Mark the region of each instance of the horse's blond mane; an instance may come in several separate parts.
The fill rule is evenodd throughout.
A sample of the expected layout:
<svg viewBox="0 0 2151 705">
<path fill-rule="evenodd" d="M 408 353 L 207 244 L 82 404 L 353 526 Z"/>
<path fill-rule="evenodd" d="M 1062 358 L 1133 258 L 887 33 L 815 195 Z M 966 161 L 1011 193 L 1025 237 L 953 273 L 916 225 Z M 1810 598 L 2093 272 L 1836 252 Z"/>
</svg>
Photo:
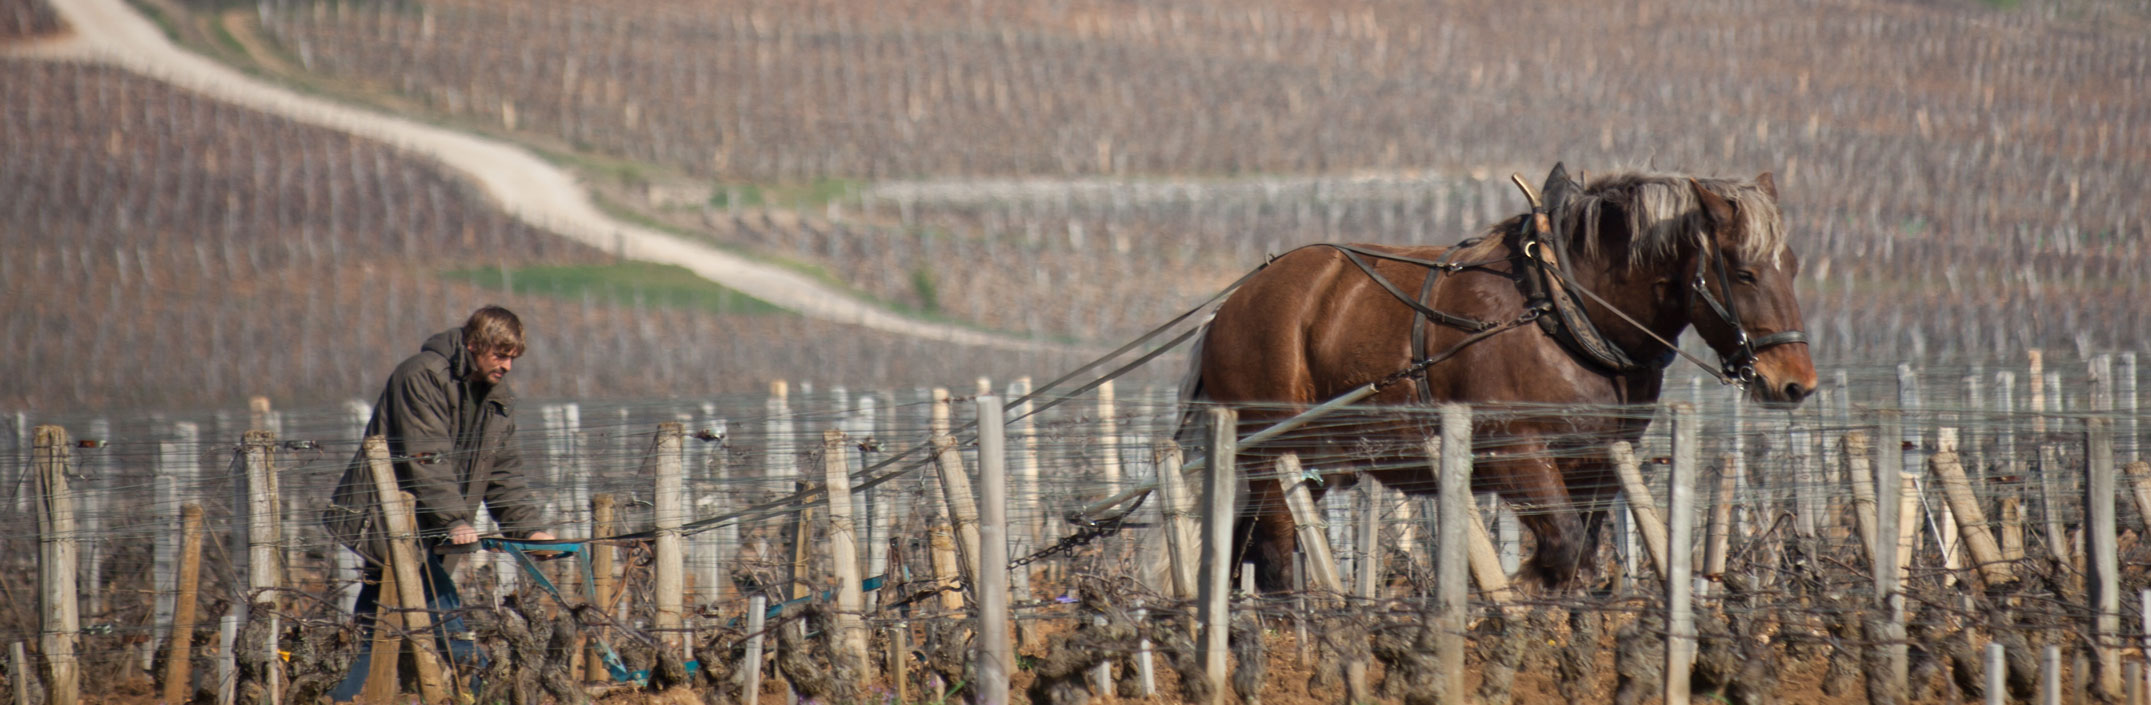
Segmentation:
<svg viewBox="0 0 2151 705">
<path fill-rule="evenodd" d="M 1628 254 L 1631 266 L 1661 263 L 1676 255 L 1684 237 L 1693 239 L 1707 232 L 1704 213 L 1687 175 L 1667 173 L 1619 172 L 1593 178 L 1582 193 L 1568 199 L 1555 215 L 1586 256 L 1598 256 L 1600 214 L 1610 204 L 1625 213 L 1631 237 Z M 1787 245 L 1781 214 L 1776 199 L 1751 180 L 1697 177 L 1695 181 L 1734 204 L 1741 220 L 1742 239 L 1736 251 L 1743 260 L 1775 262 Z"/>
</svg>

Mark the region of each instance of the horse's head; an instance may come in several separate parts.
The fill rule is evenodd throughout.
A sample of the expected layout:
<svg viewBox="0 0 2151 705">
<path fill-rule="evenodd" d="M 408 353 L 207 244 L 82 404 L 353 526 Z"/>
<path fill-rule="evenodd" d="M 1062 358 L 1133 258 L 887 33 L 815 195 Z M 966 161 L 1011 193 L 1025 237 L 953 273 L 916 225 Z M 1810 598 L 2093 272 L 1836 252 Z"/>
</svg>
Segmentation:
<svg viewBox="0 0 2151 705">
<path fill-rule="evenodd" d="M 1719 356 L 1726 374 L 1744 381 L 1751 397 L 1769 407 L 1794 407 L 1814 390 L 1818 382 L 1805 337 L 1802 313 L 1793 290 L 1800 263 L 1786 241 L 1773 178 L 1767 171 L 1750 181 L 1688 179 L 1700 216 L 1700 233 L 1678 249 L 1680 288 L 1685 291 L 1687 319 Z"/>
</svg>

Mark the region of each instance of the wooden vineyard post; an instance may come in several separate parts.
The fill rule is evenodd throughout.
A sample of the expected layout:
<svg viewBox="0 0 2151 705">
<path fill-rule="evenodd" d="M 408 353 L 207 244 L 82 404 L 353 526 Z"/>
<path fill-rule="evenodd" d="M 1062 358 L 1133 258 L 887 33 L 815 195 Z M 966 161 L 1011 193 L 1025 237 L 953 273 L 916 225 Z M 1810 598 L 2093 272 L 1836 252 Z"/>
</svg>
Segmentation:
<svg viewBox="0 0 2151 705">
<path fill-rule="evenodd" d="M 275 436 L 271 431 L 258 429 L 245 432 L 244 442 L 247 483 L 248 590 L 250 605 L 273 610 L 278 603 L 277 592 L 282 574 L 280 542 L 280 496 L 274 462 Z M 257 397 L 257 402 L 265 407 L 265 401 Z"/>
<path fill-rule="evenodd" d="M 371 654 L 367 678 L 357 701 L 370 705 L 388 705 L 395 702 L 400 692 L 398 671 L 404 626 L 401 593 L 393 570 L 384 570 L 381 575 L 377 589 L 376 614 L 372 638 L 367 646 Z"/>
<path fill-rule="evenodd" d="M 1436 659 L 1441 671 L 1439 695 L 1444 702 L 1461 702 L 1464 698 L 1465 631 L 1469 625 L 1468 588 L 1465 575 L 1468 547 L 1467 527 L 1475 521 L 1470 510 L 1473 504 L 1470 475 L 1472 471 L 1470 409 L 1459 405 L 1446 405 L 1441 410 L 1441 434 L 1439 442 L 1429 442 L 1425 450 L 1436 465 L 1440 501 L 1436 577 L 1436 607 L 1438 611 Z"/>
<path fill-rule="evenodd" d="M 1357 574 L 1354 587 L 1358 598 L 1373 599 L 1379 595 L 1378 583 L 1381 579 L 1382 545 L 1380 541 L 1382 508 L 1385 498 L 1385 489 L 1381 482 L 1371 475 L 1361 477 L 1361 492 L 1364 508 L 1359 524 Z"/>
<path fill-rule="evenodd" d="M 856 527 L 854 523 L 846 435 L 839 429 L 827 429 L 823 438 L 825 490 L 829 505 L 829 554 L 837 583 L 836 598 L 836 643 L 857 665 L 853 672 L 863 677 L 867 673 L 868 655 L 867 636 L 862 619 L 864 601 L 859 570 Z"/>
<path fill-rule="evenodd" d="M 1468 504 L 1465 510 L 1469 520 L 1465 528 L 1467 542 L 1467 559 L 1470 565 L 1470 573 L 1474 582 L 1490 601 L 1499 603 L 1511 601 L 1514 596 L 1508 585 L 1508 577 L 1502 558 L 1478 511 L 1478 503 L 1474 501 Z"/>
<path fill-rule="evenodd" d="M 1720 457 L 1716 487 L 1706 530 L 1706 543 L 1703 576 L 1714 580 L 1723 574 L 1726 566 L 1739 466 L 1738 455 L 1727 454 Z M 1709 582 L 1699 582 L 1696 587 L 1699 593 L 1707 593 Z"/>
<path fill-rule="evenodd" d="M 1227 677 L 1232 526 L 1235 520 L 1235 458 L 1237 447 L 1237 416 L 1231 408 L 1213 408 L 1208 413 L 1211 431 L 1203 501 L 1205 527 L 1198 616 L 1202 627 L 1199 648 L 1204 666 L 1204 674 L 1210 683 L 1209 705 L 1227 705 L 1231 692 Z"/>
<path fill-rule="evenodd" d="M 2024 527 L 2020 498 L 2013 496 L 2004 496 L 1999 501 L 1999 544 L 2003 560 L 2013 564 L 2023 559 L 2025 546 Z"/>
<path fill-rule="evenodd" d="M 1199 541 L 1192 511 L 1193 500 L 1182 471 L 1182 453 L 1178 444 L 1170 440 L 1162 440 L 1155 443 L 1154 450 L 1167 527 L 1166 535 L 1170 559 L 1171 580 L 1175 596 L 1184 599 L 1193 599 L 1197 593 L 1196 569 L 1199 558 Z"/>
<path fill-rule="evenodd" d="M 2094 612 L 2093 633 L 2097 660 L 2097 684 L 2100 692 L 2108 702 L 2121 695 L 2120 652 L 2123 646 L 2120 634 L 2121 601 L 2115 506 L 2117 483 L 2111 419 L 2103 416 L 2087 417 L 2088 477 L 2085 486 L 2085 515 L 2084 540 L 2089 572 L 2086 583 Z"/>
<path fill-rule="evenodd" d="M 682 456 L 685 436 L 683 426 L 677 422 L 660 423 L 657 431 L 655 492 L 653 496 L 655 540 L 654 594 L 654 626 L 664 647 L 682 658 L 689 640 L 683 631 L 685 581 L 683 543 L 680 528 L 686 516 Z"/>
<path fill-rule="evenodd" d="M 1007 476 L 1004 421 L 1000 397 L 984 394 L 976 400 L 979 425 L 980 496 L 983 511 L 978 522 L 980 549 L 977 582 L 980 651 L 977 671 L 980 682 L 978 705 L 1006 705 L 1009 701 L 1009 680 L 1014 664 L 1010 632 L 1007 509 Z M 864 635 L 861 631 L 859 648 L 863 656 L 865 648 Z"/>
<path fill-rule="evenodd" d="M 1102 447 L 1098 456 L 1100 478 L 1107 496 L 1117 494 L 1121 488 L 1123 470 L 1120 454 L 1120 443 L 1116 397 L 1112 380 L 1106 380 L 1097 388 L 1098 442 Z"/>
<path fill-rule="evenodd" d="M 961 591 L 951 589 L 960 579 L 959 557 L 948 502 L 936 504 L 935 519 L 928 531 L 935 588 L 940 589 L 939 599 L 944 610 L 953 612 L 963 609 L 964 597 Z M 929 430 L 929 443 L 936 447 L 935 458 L 937 465 L 941 462 L 938 439 L 951 429 L 949 395 L 946 389 L 936 388 L 931 391 Z"/>
<path fill-rule="evenodd" d="M 1306 560 L 1313 588 L 1334 597 L 1343 595 L 1344 590 L 1328 540 L 1327 522 L 1315 506 L 1303 477 L 1302 467 L 1296 454 L 1288 452 L 1277 458 L 1278 481 L 1284 485 L 1287 506 L 1293 517 L 1301 549 L 1306 555 Z"/>
<path fill-rule="evenodd" d="M 188 503 L 181 509 L 181 551 L 178 569 L 177 591 L 170 634 L 163 693 L 165 703 L 185 703 L 191 672 L 191 645 L 197 610 L 201 549 L 203 539 L 202 510 L 198 504 Z"/>
<path fill-rule="evenodd" d="M 1880 561 L 1877 544 L 1878 507 L 1868 436 L 1865 431 L 1848 431 L 1840 438 L 1847 480 L 1852 497 L 1852 507 L 1861 545 L 1871 563 Z"/>
<path fill-rule="evenodd" d="M 1674 459 L 1669 478 L 1668 568 L 1665 586 L 1668 612 L 1663 691 L 1666 703 L 1689 703 L 1690 669 L 1696 646 L 1696 630 L 1692 615 L 1691 586 L 1694 508 L 1693 485 L 1697 473 L 1699 436 L 1694 407 L 1675 403 L 1672 407 Z"/>
<path fill-rule="evenodd" d="M 1884 444 L 1875 455 L 1876 520 L 1877 530 L 1872 553 L 1877 608 L 1885 612 L 1884 631 L 1878 640 L 1884 652 L 1885 671 L 1881 676 L 1882 689 L 1870 693 L 1870 701 L 1876 703 L 1903 703 L 1909 679 L 1909 646 L 1905 640 L 1905 613 L 1904 596 L 1900 590 L 1901 577 L 1900 548 L 1902 502 L 1900 496 L 1903 492 L 1902 453 L 1893 440 L 1901 437 L 1901 415 L 1895 411 L 1879 412 L 1879 435 Z"/>
<path fill-rule="evenodd" d="M 2143 461 L 2136 461 L 2125 464 L 2124 473 L 2129 479 L 2130 487 L 2141 519 L 2145 524 L 2146 530 L 2151 530 L 2151 464 Z"/>
<path fill-rule="evenodd" d="M 1971 554 L 1977 569 L 1990 587 L 2014 581 L 2013 566 L 2004 559 L 2000 546 L 1989 529 L 1984 510 L 1973 491 L 1957 453 L 1957 429 L 1943 427 L 1938 434 L 1937 452 L 1929 460 L 1930 469 L 1941 485 L 1948 505 L 1961 530 L 1965 546 Z"/>
<path fill-rule="evenodd" d="M 595 603 L 591 607 L 598 613 L 609 617 L 615 615 L 615 548 L 609 544 L 593 543 L 588 547 L 592 570 L 592 593 Z M 615 499 L 609 492 L 591 496 L 592 535 L 597 536 L 611 535 L 614 521 Z M 585 679 L 592 681 L 610 681 L 612 677 L 606 666 L 597 646 L 591 645 L 585 656 Z"/>
<path fill-rule="evenodd" d="M 953 436 L 942 434 L 934 437 L 933 442 L 936 453 L 936 465 L 939 472 L 948 513 L 959 550 L 959 566 L 963 573 L 966 585 L 975 590 L 981 568 L 979 564 L 980 548 L 979 512 L 969 479 L 962 462 L 962 453 Z"/>
<path fill-rule="evenodd" d="M 1989 642 L 1985 652 L 1985 676 L 1986 704 L 1991 705 L 2006 705 L 2008 698 L 2006 690 L 2006 647 L 2000 642 Z"/>
<path fill-rule="evenodd" d="M 1798 536 L 1808 539 L 1817 538 L 1824 504 L 1821 496 L 1819 460 L 1807 427 L 1795 424 L 1787 432 L 1793 456 L 1795 507 L 1795 531 Z"/>
<path fill-rule="evenodd" d="M 1033 407 L 1032 402 L 1024 401 L 1014 409 L 1017 418 L 1015 431 L 1018 439 L 1017 466 L 1020 499 L 1015 507 L 1024 526 L 1016 532 L 1021 538 L 1027 552 L 1047 544 L 1045 534 L 1046 510 L 1041 498 L 1036 426 L 1036 420 L 1031 415 Z M 1020 398 L 1030 396 L 1032 383 L 1030 377 L 1019 377 L 1011 393 Z M 1025 566 L 1022 577 L 1024 586 L 1029 586 L 1037 573 L 1034 569 Z M 1191 581 L 1190 588 L 1182 597 L 1191 598 L 1193 594 Z M 1189 525 L 1187 537 L 1193 537 L 1193 527 Z"/>
<path fill-rule="evenodd" d="M 36 427 L 34 451 L 36 467 L 40 548 L 40 611 L 41 649 L 47 664 L 47 702 L 53 705 L 75 705 L 79 701 L 80 687 L 76 647 L 79 631 L 77 580 L 77 530 L 73 495 L 69 487 L 70 454 L 68 433 L 61 427 L 49 425 Z"/>
<path fill-rule="evenodd" d="M 1628 442 L 1623 441 L 1612 444 L 1610 454 L 1629 507 L 1657 574 L 1662 578 L 1668 574 L 1666 526 L 1659 514 L 1653 497 L 1640 472 L 1640 464 Z"/>
<path fill-rule="evenodd" d="M 216 700 L 219 705 L 235 705 L 237 684 L 236 647 L 241 618 L 235 614 L 226 614 L 220 618 L 217 667 L 217 679 Z"/>
<path fill-rule="evenodd" d="M 364 445 L 377 496 L 380 500 L 389 537 L 390 568 L 395 574 L 395 587 L 404 610 L 404 625 L 412 636 L 409 640 L 418 671 L 422 701 L 428 705 L 447 702 L 448 695 L 434 651 L 433 632 L 420 576 L 424 565 L 419 554 L 413 509 L 415 505 L 409 494 L 399 489 L 395 472 L 389 460 L 387 444 L 384 438 L 377 436 L 365 439 Z"/>
<path fill-rule="evenodd" d="M 766 626 L 767 599 L 765 595 L 757 594 L 750 597 L 745 623 L 747 627 L 747 638 L 740 670 L 744 677 L 741 694 L 743 702 L 752 705 L 759 702 L 762 677 L 762 666 Z M 901 674 L 896 674 L 891 677 L 901 682 Z"/>
<path fill-rule="evenodd" d="M 29 670 L 28 660 L 23 642 L 15 641 L 10 644 L 10 673 L 19 674 L 27 674 Z M 14 705 L 32 705 L 29 688 L 31 679 L 27 677 L 11 678 Z"/>
</svg>

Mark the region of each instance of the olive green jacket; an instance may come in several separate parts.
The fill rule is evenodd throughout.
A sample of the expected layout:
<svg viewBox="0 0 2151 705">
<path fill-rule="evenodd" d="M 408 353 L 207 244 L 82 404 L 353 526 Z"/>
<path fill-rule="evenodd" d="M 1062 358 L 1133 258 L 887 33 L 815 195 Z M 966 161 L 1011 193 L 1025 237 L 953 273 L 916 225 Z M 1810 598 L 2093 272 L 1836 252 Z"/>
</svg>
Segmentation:
<svg viewBox="0 0 2151 705">
<path fill-rule="evenodd" d="M 472 399 L 470 380 L 477 373 L 473 359 L 464 346 L 462 329 L 448 329 L 427 339 L 420 352 L 402 362 L 390 376 L 376 404 L 364 435 L 386 437 L 400 487 L 416 498 L 418 527 L 422 536 L 437 537 L 456 525 L 473 525 L 481 502 L 508 536 L 521 537 L 540 528 L 541 508 L 525 477 L 520 453 L 515 445 L 514 396 L 506 381 L 493 387 L 482 400 Z M 376 511 L 374 483 L 361 448 L 341 478 L 322 519 L 333 537 L 367 557 L 379 559 L 386 527 Z"/>
</svg>

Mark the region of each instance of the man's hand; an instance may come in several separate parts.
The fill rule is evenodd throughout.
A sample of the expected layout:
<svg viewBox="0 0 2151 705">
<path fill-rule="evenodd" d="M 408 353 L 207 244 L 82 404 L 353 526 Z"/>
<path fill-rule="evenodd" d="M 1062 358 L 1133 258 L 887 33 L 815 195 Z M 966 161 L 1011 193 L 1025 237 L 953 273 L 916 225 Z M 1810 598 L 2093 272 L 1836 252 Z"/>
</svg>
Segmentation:
<svg viewBox="0 0 2151 705">
<path fill-rule="evenodd" d="M 479 538 L 477 532 L 467 524 L 459 523 L 450 528 L 449 535 L 450 542 L 457 545 L 463 545 L 476 542 Z"/>
<path fill-rule="evenodd" d="M 527 540 L 534 541 L 547 541 L 556 540 L 556 536 L 544 531 L 533 531 L 528 535 Z"/>
</svg>

